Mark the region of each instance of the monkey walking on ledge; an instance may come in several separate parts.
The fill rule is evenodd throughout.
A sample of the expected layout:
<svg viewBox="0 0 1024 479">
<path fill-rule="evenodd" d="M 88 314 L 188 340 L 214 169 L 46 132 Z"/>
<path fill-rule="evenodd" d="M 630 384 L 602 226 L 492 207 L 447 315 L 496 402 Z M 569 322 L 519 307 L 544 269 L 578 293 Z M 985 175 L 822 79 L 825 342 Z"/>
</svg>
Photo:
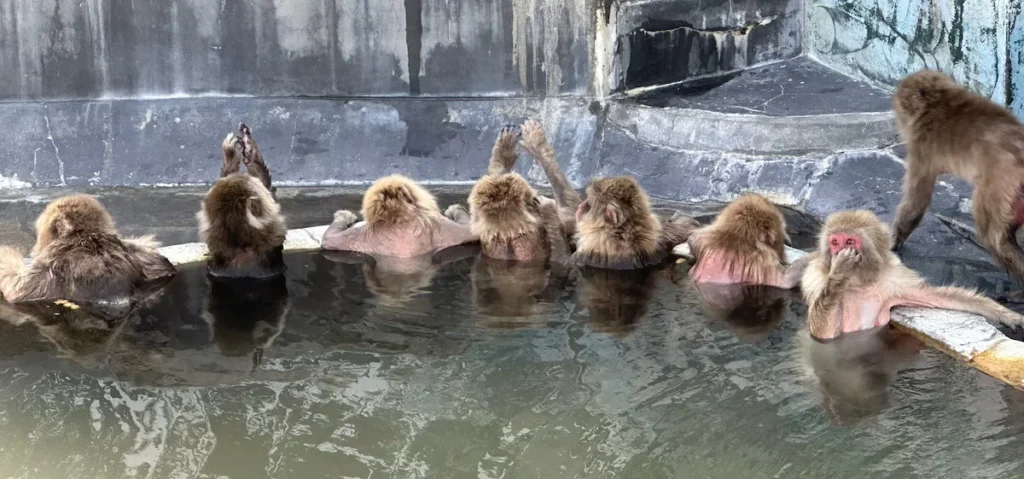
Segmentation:
<svg viewBox="0 0 1024 479">
<path fill-rule="evenodd" d="M 150 236 L 135 238 L 119 237 L 112 217 L 96 198 L 82 194 L 64 196 L 48 204 L 35 223 L 37 238 L 31 253 L 32 263 L 25 266 L 22 252 L 10 247 L 0 247 L 0 291 L 7 302 L 47 299 L 62 299 L 70 301 L 115 302 L 131 301 L 134 296 L 147 289 L 156 281 L 166 280 L 176 274 L 176 268 L 158 252 L 159 243 Z"/>
<path fill-rule="evenodd" d="M 801 286 L 808 308 L 808 322 L 811 336 L 821 340 L 835 339 L 843 334 L 870 329 L 888 324 L 892 306 L 907 306 L 965 311 L 983 316 L 991 322 L 1014 326 L 1024 324 L 1024 317 L 973 291 L 957 287 L 929 285 L 916 273 L 902 264 L 898 257 L 891 251 L 891 232 L 871 211 L 859 210 L 835 213 L 829 216 L 820 234 L 819 245 L 804 273 Z"/>
<path fill-rule="evenodd" d="M 1024 221 L 1024 127 L 1010 110 L 957 84 L 952 78 L 940 72 L 924 70 L 909 76 L 898 85 L 893 101 L 898 127 L 908 149 L 902 199 L 893 223 L 894 235 L 893 248 L 899 250 L 921 221 L 929 206 L 937 178 L 943 174 L 953 174 L 972 183 L 974 187 L 973 203 L 978 239 L 999 264 L 1019 282 L 1024 285 L 1024 253 L 1014 236 Z M 1009 295 L 1011 301 L 1024 301 L 1024 290 Z"/>
<path fill-rule="evenodd" d="M 243 123 L 239 127 L 240 136 L 232 131 L 222 142 L 224 160 L 221 176 L 207 194 L 197 215 L 200 239 L 206 243 L 210 257 L 207 263 L 209 272 L 215 276 L 234 277 L 270 277 L 284 272 L 283 245 L 287 231 L 271 183 L 271 175 L 249 127 Z M 242 161 L 246 165 L 248 174 L 239 173 Z M 237 152 L 241 147 L 241 159 Z"/>
</svg>

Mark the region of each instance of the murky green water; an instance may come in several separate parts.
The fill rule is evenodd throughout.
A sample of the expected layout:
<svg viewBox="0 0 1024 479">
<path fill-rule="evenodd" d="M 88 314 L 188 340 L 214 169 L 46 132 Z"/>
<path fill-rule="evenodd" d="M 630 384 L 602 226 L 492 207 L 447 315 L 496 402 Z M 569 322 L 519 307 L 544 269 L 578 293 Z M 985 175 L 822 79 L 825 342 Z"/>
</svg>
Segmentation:
<svg viewBox="0 0 1024 479">
<path fill-rule="evenodd" d="M 0 470 L 2 477 L 49 478 L 165 477 L 300 478 L 340 477 L 407 478 L 637 477 L 641 478 L 1016 477 L 1024 470 L 1024 395 L 907 338 L 890 333 L 861 335 L 824 345 L 806 339 L 802 306 L 783 297 L 763 298 L 760 306 L 733 316 L 706 304 L 681 265 L 620 281 L 608 275 L 529 271 L 466 257 L 432 274 L 400 275 L 395 265 L 336 262 L 318 253 L 288 256 L 287 282 L 236 286 L 235 293 L 214 295 L 202 268 L 180 273 L 157 303 L 111 329 L 102 322 L 73 326 L 53 319 L 3 325 L 0 346 Z M 738 292 L 702 292 L 720 302 Z"/>
</svg>

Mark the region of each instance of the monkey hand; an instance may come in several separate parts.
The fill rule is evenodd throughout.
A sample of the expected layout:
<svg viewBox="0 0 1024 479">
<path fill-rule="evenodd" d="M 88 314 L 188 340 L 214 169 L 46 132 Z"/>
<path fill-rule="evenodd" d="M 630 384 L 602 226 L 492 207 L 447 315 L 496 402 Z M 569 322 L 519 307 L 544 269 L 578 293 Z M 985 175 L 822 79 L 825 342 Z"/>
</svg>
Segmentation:
<svg viewBox="0 0 1024 479">
<path fill-rule="evenodd" d="M 336 224 L 345 228 L 347 228 L 354 224 L 359 220 L 356 214 L 348 210 L 339 210 L 334 213 L 333 223 L 331 224 Z"/>
<path fill-rule="evenodd" d="M 462 205 L 458 204 L 452 204 L 444 212 L 444 216 L 457 223 L 464 224 L 468 224 L 469 222 L 470 215 Z"/>
<path fill-rule="evenodd" d="M 694 218 L 679 211 L 675 211 L 669 220 L 670 223 L 693 226 L 695 228 L 700 226 L 699 221 Z"/>
<path fill-rule="evenodd" d="M 542 158 L 541 152 L 548 144 L 545 132 L 541 123 L 537 120 L 529 119 L 521 126 L 522 138 L 522 145 L 530 154 L 536 158 Z"/>
<path fill-rule="evenodd" d="M 514 150 L 522 135 L 520 131 L 517 131 L 517 127 L 511 124 L 507 124 L 502 127 L 499 133 L 498 141 L 501 145 L 510 149 Z"/>
<path fill-rule="evenodd" d="M 222 143 L 222 147 L 225 152 L 233 154 L 236 149 L 241 143 L 241 138 L 235 133 L 231 131 L 225 138 Z"/>
<path fill-rule="evenodd" d="M 852 272 L 861 262 L 863 258 L 862 254 L 858 250 L 851 248 L 846 248 L 837 253 L 833 258 L 830 273 L 831 276 L 843 277 Z"/>
</svg>

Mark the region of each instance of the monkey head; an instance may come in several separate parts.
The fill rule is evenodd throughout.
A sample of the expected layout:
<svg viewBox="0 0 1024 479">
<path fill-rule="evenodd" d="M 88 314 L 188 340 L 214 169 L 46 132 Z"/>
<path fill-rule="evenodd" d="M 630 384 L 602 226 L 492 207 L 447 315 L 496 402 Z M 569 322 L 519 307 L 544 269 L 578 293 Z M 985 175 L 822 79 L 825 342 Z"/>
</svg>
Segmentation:
<svg viewBox="0 0 1024 479">
<path fill-rule="evenodd" d="M 603 178 L 592 181 L 586 191 L 586 200 L 581 203 L 576 212 L 576 217 L 581 231 L 612 228 L 613 229 L 628 229 L 636 226 L 653 227 L 657 230 L 652 236 L 657 237 L 660 233 L 660 223 L 653 225 L 646 224 L 653 215 L 649 198 L 634 178 L 626 176 Z"/>
<path fill-rule="evenodd" d="M 866 210 L 836 212 L 828 217 L 819 239 L 819 251 L 829 266 L 836 257 L 845 250 L 852 249 L 861 255 L 863 260 L 857 268 L 867 274 L 887 263 L 885 256 L 890 253 L 891 239 L 889 231 L 885 224 L 881 222 L 873 212 Z"/>
<path fill-rule="evenodd" d="M 435 218 L 440 216 L 440 210 L 434 197 L 424 188 L 412 180 L 402 175 L 391 175 L 375 181 L 364 195 L 361 214 L 370 227 L 391 226 L 412 219 Z"/>
<path fill-rule="evenodd" d="M 728 205 L 718 216 L 714 223 L 714 227 L 723 230 L 744 245 L 762 244 L 768 246 L 777 253 L 780 259 L 785 257 L 785 246 L 789 241 L 783 216 L 776 206 L 763 196 L 756 194 L 746 194 Z"/>
<path fill-rule="evenodd" d="M 472 221 L 472 232 L 485 241 L 497 241 L 514 239 L 536 230 L 540 222 L 539 215 L 540 201 L 534 189 L 517 173 L 506 173 L 499 175 L 486 175 L 473 188 L 468 199 Z"/>
<path fill-rule="evenodd" d="M 97 199 L 91 196 L 82 194 L 64 196 L 48 204 L 43 212 L 36 221 L 37 240 L 32 252 L 34 256 L 51 244 L 55 239 L 62 238 L 75 233 L 97 233 L 117 234 L 113 219 Z"/>
<path fill-rule="evenodd" d="M 941 72 L 933 70 L 922 70 L 907 77 L 898 84 L 893 99 L 893 108 L 896 114 L 898 123 L 901 130 L 918 118 L 921 114 L 940 104 L 946 104 L 964 88 L 949 76 Z"/>
</svg>

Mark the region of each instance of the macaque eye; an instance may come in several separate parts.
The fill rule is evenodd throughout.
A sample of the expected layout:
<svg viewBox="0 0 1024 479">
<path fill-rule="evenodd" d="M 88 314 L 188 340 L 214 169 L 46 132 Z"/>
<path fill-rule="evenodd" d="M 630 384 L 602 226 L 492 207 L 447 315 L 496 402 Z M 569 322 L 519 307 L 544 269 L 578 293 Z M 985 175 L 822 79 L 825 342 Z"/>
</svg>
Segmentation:
<svg viewBox="0 0 1024 479">
<path fill-rule="evenodd" d="M 834 238 L 831 241 L 831 245 L 836 246 L 840 245 L 839 244 L 838 240 Z"/>
<path fill-rule="evenodd" d="M 850 238 L 851 239 L 847 239 L 845 243 L 847 246 L 851 246 L 855 245 L 855 243 L 854 239 Z"/>
</svg>

